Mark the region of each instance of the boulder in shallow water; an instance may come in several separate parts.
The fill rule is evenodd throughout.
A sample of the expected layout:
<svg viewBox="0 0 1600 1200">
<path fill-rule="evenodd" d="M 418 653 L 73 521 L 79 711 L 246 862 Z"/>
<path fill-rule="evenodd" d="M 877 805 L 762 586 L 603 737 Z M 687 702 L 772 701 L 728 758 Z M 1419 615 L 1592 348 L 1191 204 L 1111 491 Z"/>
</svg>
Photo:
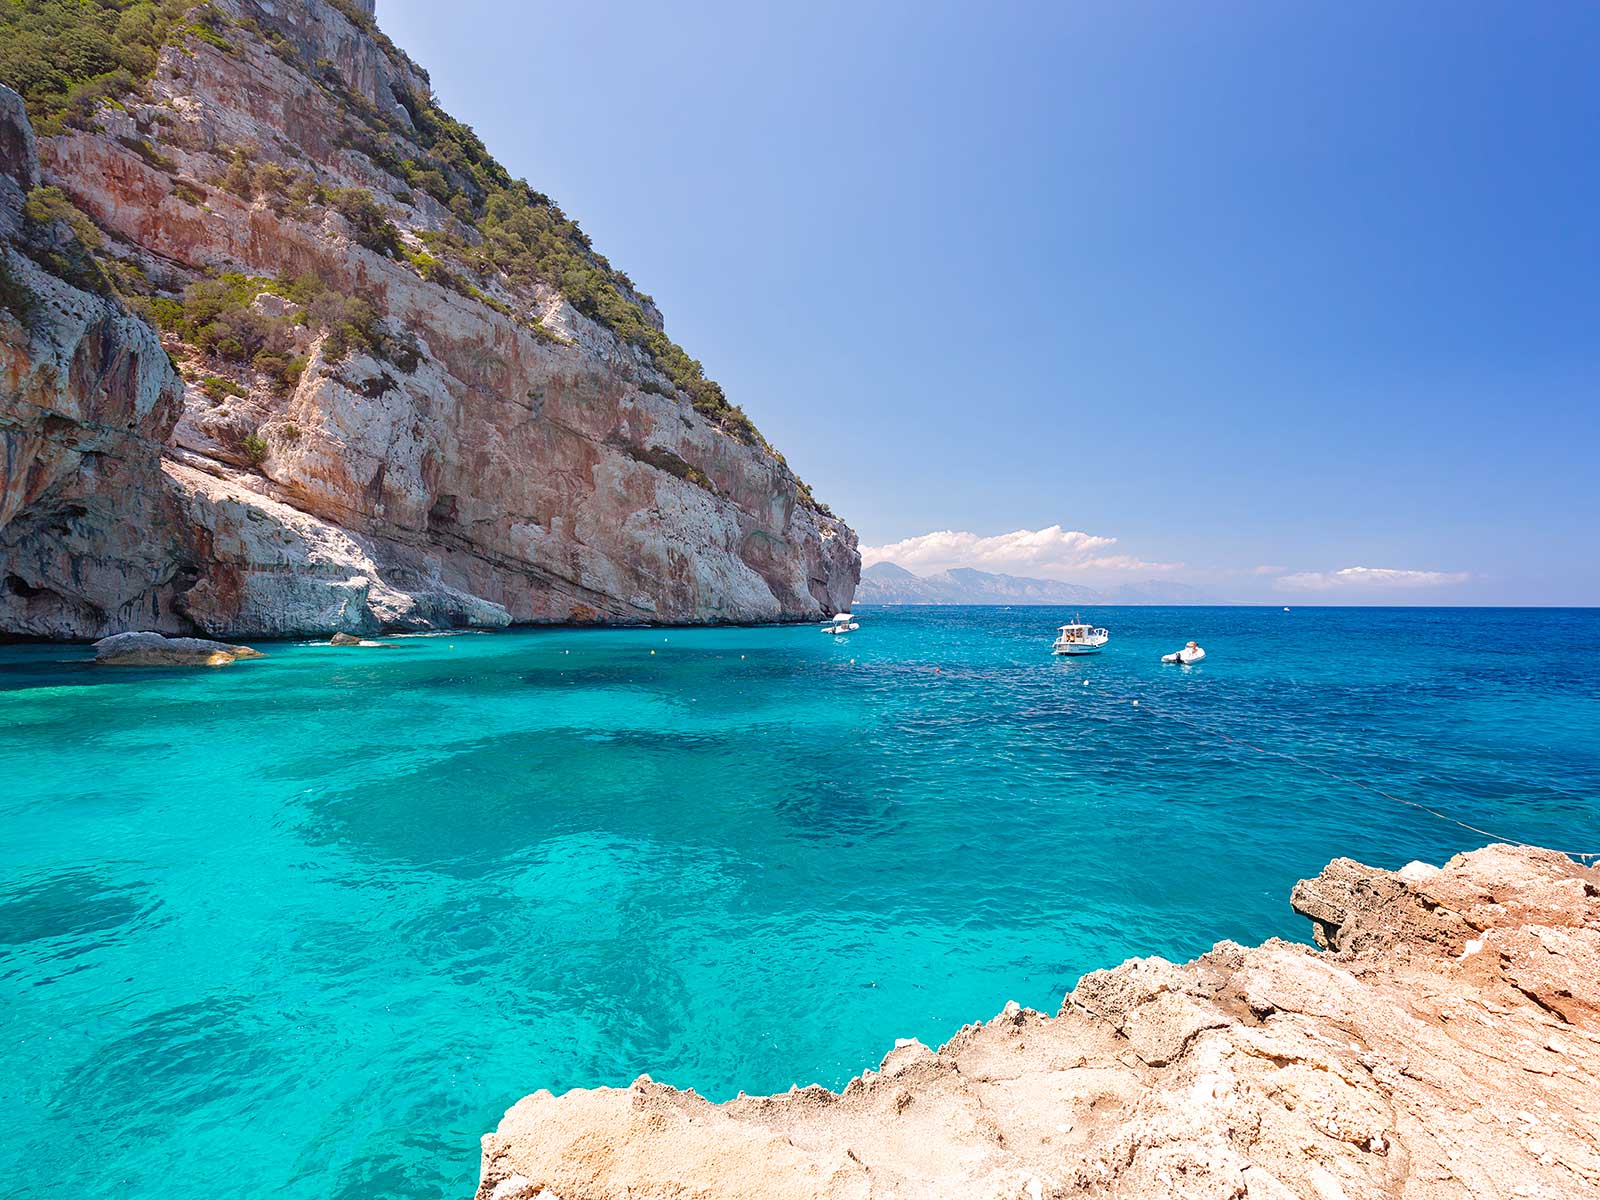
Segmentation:
<svg viewBox="0 0 1600 1200">
<path fill-rule="evenodd" d="M 94 643 L 96 665 L 118 666 L 223 666 L 241 659 L 264 657 L 261 652 L 249 647 L 190 637 L 168 637 L 152 632 L 127 632 L 102 639 Z"/>
<path fill-rule="evenodd" d="M 394 648 L 393 644 L 362 638 L 346 633 L 341 632 L 333 635 L 328 644 L 332 646 L 343 647 Z"/>
</svg>

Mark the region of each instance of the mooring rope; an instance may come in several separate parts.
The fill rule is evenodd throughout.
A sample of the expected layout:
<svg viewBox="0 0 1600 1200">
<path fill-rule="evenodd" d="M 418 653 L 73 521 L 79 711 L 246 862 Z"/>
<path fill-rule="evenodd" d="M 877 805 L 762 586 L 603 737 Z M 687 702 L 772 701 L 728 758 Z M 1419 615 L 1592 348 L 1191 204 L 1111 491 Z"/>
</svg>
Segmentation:
<svg viewBox="0 0 1600 1200">
<path fill-rule="evenodd" d="M 1499 842 L 1533 848 L 1542 848 L 1538 844 L 1499 834 L 1465 822 L 1420 802 L 1395 795 L 1370 783 L 1350 777 L 1287 752 L 1269 749 L 1182 716 L 1153 708 L 1141 699 L 1117 695 L 1085 678 L 1083 686 L 1106 698 L 1126 703 L 1144 713 L 1181 724 L 1227 743 L 1242 746 L 1260 755 L 1284 760 L 1354 788 L 1369 792 L 1394 803 L 1422 811 L 1440 820 Z M 1579 860 L 1600 860 L 1600 851 L 1557 850 L 1557 852 Z"/>
</svg>

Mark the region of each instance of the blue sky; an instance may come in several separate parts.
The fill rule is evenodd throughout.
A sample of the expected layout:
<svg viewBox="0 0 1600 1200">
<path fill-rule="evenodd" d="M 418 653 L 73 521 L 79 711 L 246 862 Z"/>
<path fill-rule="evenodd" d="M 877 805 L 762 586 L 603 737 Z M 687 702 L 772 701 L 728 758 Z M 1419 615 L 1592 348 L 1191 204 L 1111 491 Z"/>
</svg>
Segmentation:
<svg viewBox="0 0 1600 1200">
<path fill-rule="evenodd" d="M 955 562 L 1102 583 L 1148 578 L 1182 579 L 1226 598 L 1314 602 L 1600 604 L 1600 156 L 1600 6 L 1424 3 L 1322 5 L 560 4 L 379 0 L 379 23 L 429 71 L 444 106 L 476 129 L 510 170 L 556 198 L 610 258 L 660 301 L 671 332 L 863 539 L 922 571 Z"/>
</svg>

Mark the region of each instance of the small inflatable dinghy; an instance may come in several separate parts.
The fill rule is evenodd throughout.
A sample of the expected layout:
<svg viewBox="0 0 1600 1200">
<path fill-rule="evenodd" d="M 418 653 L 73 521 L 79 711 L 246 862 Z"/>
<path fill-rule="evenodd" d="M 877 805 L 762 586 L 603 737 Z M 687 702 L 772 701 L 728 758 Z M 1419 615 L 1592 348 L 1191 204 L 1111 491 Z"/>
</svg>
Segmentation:
<svg viewBox="0 0 1600 1200">
<path fill-rule="evenodd" d="M 1190 641 L 1182 650 L 1162 656 L 1162 662 L 1183 665 L 1188 665 L 1199 662 L 1205 658 L 1205 651 L 1197 645 L 1195 641 Z"/>
</svg>

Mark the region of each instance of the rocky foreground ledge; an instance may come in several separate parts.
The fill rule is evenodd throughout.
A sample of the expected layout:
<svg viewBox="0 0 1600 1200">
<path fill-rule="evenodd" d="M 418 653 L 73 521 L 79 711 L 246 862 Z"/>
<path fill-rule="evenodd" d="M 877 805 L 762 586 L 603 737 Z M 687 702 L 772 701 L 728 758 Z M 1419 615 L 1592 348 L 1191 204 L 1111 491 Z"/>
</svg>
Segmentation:
<svg viewBox="0 0 1600 1200">
<path fill-rule="evenodd" d="M 944 1197 L 1181 1197 L 1246 1200 L 1600 1196 L 1600 872 L 1551 851 L 1492 845 L 1436 868 L 1414 863 L 1396 874 L 1340 858 L 1293 890 L 1293 908 L 1312 919 L 1320 949 L 1274 940 L 1252 950 L 1226 941 L 1187 965 L 1142 958 L 1084 976 L 1054 1018 L 1010 1004 L 999 1018 L 966 1027 L 939 1051 L 904 1043 L 837 1095 L 817 1087 L 717 1104 L 642 1077 L 629 1088 L 533 1094 L 516 1104 L 484 1142 L 479 1200 L 655 1198 Z"/>
</svg>

